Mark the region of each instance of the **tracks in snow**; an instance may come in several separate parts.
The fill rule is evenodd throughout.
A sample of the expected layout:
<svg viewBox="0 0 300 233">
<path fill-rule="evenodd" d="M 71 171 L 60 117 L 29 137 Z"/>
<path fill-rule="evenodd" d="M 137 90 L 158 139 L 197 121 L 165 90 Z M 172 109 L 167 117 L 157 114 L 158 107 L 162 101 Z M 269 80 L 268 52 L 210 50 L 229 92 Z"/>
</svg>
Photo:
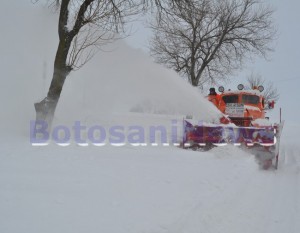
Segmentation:
<svg viewBox="0 0 300 233">
<path fill-rule="evenodd" d="M 257 169 L 257 167 L 251 166 L 244 167 L 243 170 L 239 169 L 228 171 L 231 176 L 236 177 L 232 184 L 220 190 L 212 197 L 208 200 L 200 200 L 170 226 L 166 232 L 171 233 L 238 233 L 242 232 L 247 233 L 280 233 L 284 232 L 295 233 L 299 232 L 300 226 L 299 220 L 300 218 L 300 189 L 299 191 L 300 183 L 300 153 L 298 149 L 282 146 L 279 169 L 266 171 Z"/>
</svg>

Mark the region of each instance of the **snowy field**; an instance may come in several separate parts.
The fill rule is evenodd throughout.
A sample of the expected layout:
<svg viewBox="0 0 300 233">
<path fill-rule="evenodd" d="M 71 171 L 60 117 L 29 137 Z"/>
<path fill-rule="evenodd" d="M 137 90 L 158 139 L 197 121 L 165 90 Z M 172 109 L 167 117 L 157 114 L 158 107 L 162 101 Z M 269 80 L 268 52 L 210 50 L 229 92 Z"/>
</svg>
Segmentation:
<svg viewBox="0 0 300 233">
<path fill-rule="evenodd" d="M 253 156 L 233 146 L 217 147 L 208 152 L 198 152 L 186 150 L 173 146 L 134 146 L 127 144 L 119 147 L 108 145 L 100 147 L 90 145 L 81 147 L 71 140 L 71 145 L 62 147 L 52 142 L 47 146 L 32 146 L 30 142 L 30 121 L 35 119 L 33 103 L 44 97 L 51 78 L 53 58 L 57 39 L 52 33 L 56 26 L 50 15 L 41 21 L 34 20 L 47 12 L 33 13 L 18 22 L 25 43 L 21 43 L 16 35 L 21 32 L 12 27 L 4 28 L 1 49 L 6 58 L 1 60 L 3 67 L 2 74 L 5 79 L 1 84 L 0 149 L 0 233 L 85 233 L 242 233 L 300 233 L 300 148 L 298 141 L 299 124 L 287 122 L 284 128 L 278 170 L 261 170 Z M 150 140 L 147 130 L 151 125 L 163 125 L 169 130 L 172 126 L 172 121 L 180 122 L 185 115 L 193 115 L 195 119 L 207 122 L 216 122 L 220 115 L 213 105 L 207 102 L 199 92 L 187 84 L 174 73 L 154 64 L 142 51 L 135 50 L 121 42 L 116 44 L 113 51 L 108 53 L 100 53 L 87 66 L 70 76 L 65 85 L 54 123 L 71 126 L 75 120 L 87 125 L 100 124 L 107 128 L 116 125 L 127 127 L 134 124 L 146 128 L 146 140 Z M 19 19 L 26 13 L 21 9 L 16 9 Z M 183 135 L 179 127 L 178 140 Z M 43 46 L 40 41 L 46 41 L 48 46 Z M 48 30 L 42 30 L 46 24 Z"/>
<path fill-rule="evenodd" d="M 0 232 L 7 233 L 30 232 L 34 233 L 45 232 L 73 232 L 146 233 L 160 233 L 237 232 L 255 232 L 268 233 L 285 232 L 296 233 L 300 230 L 299 216 L 300 200 L 299 202 L 300 170 L 299 147 L 287 147 L 282 145 L 279 170 L 261 170 L 252 155 L 248 154 L 233 146 L 218 147 L 208 152 L 197 152 L 184 150 L 174 147 L 135 147 L 128 145 L 121 147 L 106 146 L 102 147 L 91 146 L 83 147 L 72 144 L 65 148 L 53 143 L 44 147 L 32 147 L 26 137 L 16 137 L 15 141 L 6 141 L 0 150 Z"/>
</svg>

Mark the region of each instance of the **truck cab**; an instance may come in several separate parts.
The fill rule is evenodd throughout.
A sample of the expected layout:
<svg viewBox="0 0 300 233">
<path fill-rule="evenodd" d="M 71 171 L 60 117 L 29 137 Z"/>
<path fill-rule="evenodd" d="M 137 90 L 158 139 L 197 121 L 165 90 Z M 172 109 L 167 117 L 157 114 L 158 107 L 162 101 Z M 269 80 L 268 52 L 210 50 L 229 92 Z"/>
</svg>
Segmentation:
<svg viewBox="0 0 300 233">
<path fill-rule="evenodd" d="M 238 87 L 238 90 L 234 91 L 229 90 L 225 91 L 223 87 L 220 87 L 219 90 L 221 93 L 216 97 L 218 101 L 212 101 L 208 98 L 211 102 L 213 102 L 218 109 L 224 114 L 228 116 L 233 123 L 238 126 L 242 126 L 246 127 L 253 126 L 253 122 L 258 119 L 265 119 L 265 101 L 262 93 L 263 89 L 263 86 L 255 87 L 250 90 L 244 90 L 244 87 L 241 83 Z"/>
</svg>

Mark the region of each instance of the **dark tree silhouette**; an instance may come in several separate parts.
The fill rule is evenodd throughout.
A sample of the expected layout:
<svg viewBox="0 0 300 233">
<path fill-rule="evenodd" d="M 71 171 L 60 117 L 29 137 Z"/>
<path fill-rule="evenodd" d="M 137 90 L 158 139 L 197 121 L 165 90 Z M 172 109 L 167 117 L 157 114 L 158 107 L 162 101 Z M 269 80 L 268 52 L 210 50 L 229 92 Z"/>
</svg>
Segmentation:
<svg viewBox="0 0 300 233">
<path fill-rule="evenodd" d="M 193 86 L 200 86 L 209 81 L 213 83 L 218 79 L 222 79 L 229 75 L 233 70 L 242 67 L 243 61 L 248 57 L 254 54 L 258 54 L 265 57 L 268 52 L 272 50 L 270 45 L 276 33 L 275 29 L 272 22 L 273 9 L 257 0 L 225 0 L 221 1 L 213 0 L 193 0 L 189 3 L 175 8 L 171 7 L 164 13 L 160 14 L 156 21 L 151 24 L 154 34 L 151 43 L 151 52 L 157 62 L 164 64 L 168 67 L 173 69 L 188 79 Z"/>
</svg>

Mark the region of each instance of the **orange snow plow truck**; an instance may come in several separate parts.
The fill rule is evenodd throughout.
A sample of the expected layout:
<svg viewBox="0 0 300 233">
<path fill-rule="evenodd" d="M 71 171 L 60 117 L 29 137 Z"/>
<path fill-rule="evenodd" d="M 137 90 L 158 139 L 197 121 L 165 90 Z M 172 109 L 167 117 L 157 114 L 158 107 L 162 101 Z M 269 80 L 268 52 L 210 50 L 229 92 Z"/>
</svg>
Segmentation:
<svg viewBox="0 0 300 233">
<path fill-rule="evenodd" d="M 220 120 L 220 124 L 216 125 L 208 124 L 203 123 L 195 126 L 186 120 L 184 126 L 184 144 L 186 148 L 191 148 L 195 150 L 208 150 L 217 145 L 232 144 L 245 148 L 254 154 L 260 165 L 265 169 L 273 166 L 277 169 L 278 165 L 280 137 L 283 126 L 283 122 L 272 124 L 265 115 L 265 111 L 274 108 L 275 101 L 271 101 L 266 103 L 263 94 L 264 89 L 262 85 L 249 90 L 245 90 L 243 84 L 238 84 L 238 90 L 233 91 L 231 90 L 225 91 L 224 87 L 219 87 L 220 94 L 216 93 L 215 88 L 210 88 L 207 99 L 213 103 L 224 115 Z"/>
<path fill-rule="evenodd" d="M 269 123 L 265 116 L 265 109 L 274 109 L 274 101 L 267 103 L 266 104 L 262 93 L 264 89 L 263 86 L 255 87 L 251 90 L 244 90 L 244 85 L 240 84 L 237 91 L 224 91 L 223 87 L 218 88 L 221 94 L 217 94 L 214 88 L 210 88 L 210 92 L 207 98 L 223 113 L 228 116 L 232 123 L 238 126 L 243 126 L 247 127 L 252 126 L 259 126 L 263 124 L 269 125 Z"/>
</svg>

